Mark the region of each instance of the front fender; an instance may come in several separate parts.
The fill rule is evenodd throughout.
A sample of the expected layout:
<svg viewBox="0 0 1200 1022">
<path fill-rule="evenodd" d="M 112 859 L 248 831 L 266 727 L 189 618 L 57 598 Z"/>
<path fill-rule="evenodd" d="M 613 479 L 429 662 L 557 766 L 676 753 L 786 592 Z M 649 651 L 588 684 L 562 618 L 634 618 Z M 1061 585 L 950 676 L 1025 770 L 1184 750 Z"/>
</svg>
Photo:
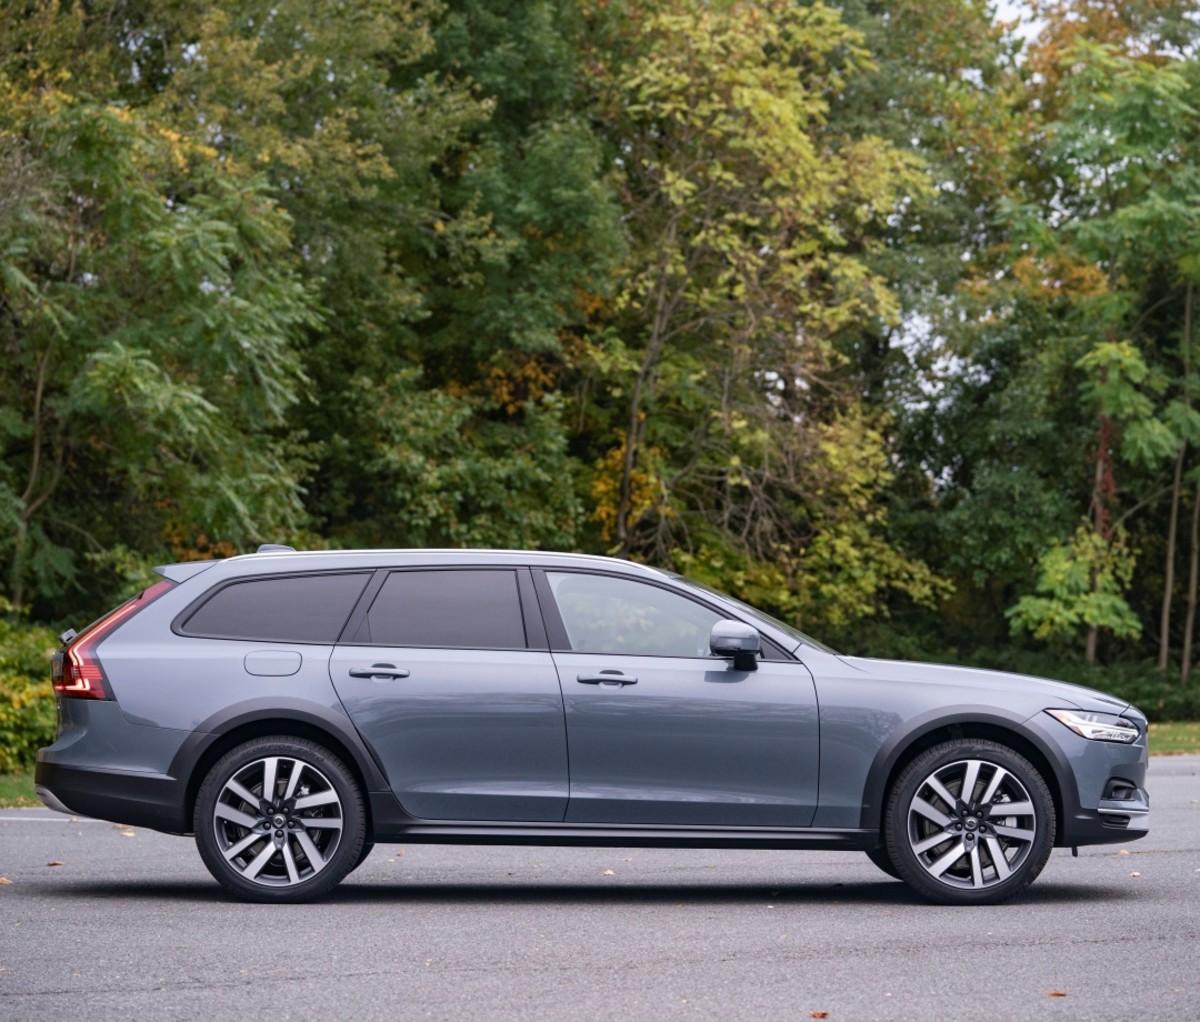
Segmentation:
<svg viewBox="0 0 1200 1022">
<path fill-rule="evenodd" d="M 1028 723 L 1038 715 L 1009 714 L 995 708 L 968 705 L 927 711 L 905 722 L 904 726 L 894 731 L 878 749 L 869 767 L 862 794 L 861 811 L 858 826 L 881 831 L 883 814 L 893 778 L 918 752 L 942 741 L 957 738 L 982 738 L 1002 743 L 1024 756 L 1042 773 L 1058 808 L 1058 831 L 1061 835 L 1064 815 L 1079 804 L 1079 794 L 1074 771 L 1058 746 L 1050 742 Z"/>
</svg>

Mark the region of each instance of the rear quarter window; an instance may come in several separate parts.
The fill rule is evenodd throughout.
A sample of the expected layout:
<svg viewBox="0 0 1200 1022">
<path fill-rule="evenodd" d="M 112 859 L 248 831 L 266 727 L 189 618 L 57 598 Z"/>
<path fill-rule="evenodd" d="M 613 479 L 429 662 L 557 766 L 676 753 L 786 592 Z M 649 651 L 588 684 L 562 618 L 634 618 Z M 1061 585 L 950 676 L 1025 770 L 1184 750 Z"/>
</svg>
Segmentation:
<svg viewBox="0 0 1200 1022">
<path fill-rule="evenodd" d="M 272 577 L 237 581 L 223 586 L 186 611 L 176 623 L 176 632 L 186 636 L 300 643 L 332 644 L 336 641 L 370 576 L 366 573 L 326 573 L 317 575 Z"/>
</svg>

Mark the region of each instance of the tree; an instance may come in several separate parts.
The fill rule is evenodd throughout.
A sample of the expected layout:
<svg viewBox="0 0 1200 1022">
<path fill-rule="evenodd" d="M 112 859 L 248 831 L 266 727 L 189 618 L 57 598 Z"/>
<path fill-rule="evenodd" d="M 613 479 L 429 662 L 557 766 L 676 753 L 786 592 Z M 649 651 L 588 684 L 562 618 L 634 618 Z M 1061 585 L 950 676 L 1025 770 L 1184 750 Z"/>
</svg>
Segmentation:
<svg viewBox="0 0 1200 1022">
<path fill-rule="evenodd" d="M 814 620 L 847 621 L 879 606 L 882 593 L 893 587 L 925 599 L 933 582 L 924 567 L 889 549 L 880 537 L 882 513 L 872 495 L 887 479 L 879 431 L 839 381 L 834 336 L 863 319 L 895 317 L 895 299 L 865 257 L 878 244 L 876 226 L 894 212 L 904 193 L 924 186 L 916 161 L 878 139 L 844 132 L 830 112 L 846 82 L 867 62 L 858 37 L 829 8 L 773 2 L 650 6 L 610 11 L 594 63 L 601 114 L 619 176 L 630 247 L 615 300 L 605 308 L 591 357 L 580 369 L 593 383 L 586 412 L 610 446 L 596 452 L 595 519 L 617 551 L 665 562 L 712 565 L 724 583 L 747 594 L 756 590 L 778 609 L 795 614 L 802 576 L 830 581 L 829 599 L 805 602 Z M 876 573 L 834 575 L 834 548 L 880 552 Z"/>
<path fill-rule="evenodd" d="M 258 177 L 228 175 L 211 149 L 191 143 L 166 124 L 128 107 L 92 99 L 44 56 L 73 51 L 87 33 L 83 10 L 43 2 L 7 36 L 0 54 L 0 147 L 7 197 L 0 219 L 0 341 L 8 361 L 0 401 L 0 513 L 15 526 L 0 542 L 11 602 L 19 608 L 34 591 L 43 599 L 62 596 L 78 580 L 80 547 L 98 556 L 124 543 L 144 551 L 162 547 L 167 531 L 193 521 L 238 543 L 300 525 L 300 455 L 285 426 L 305 383 L 295 347 L 300 334 L 316 322 L 315 308 L 290 259 L 291 224 Z M 36 27 L 47 47 L 32 58 L 24 39 Z"/>
</svg>

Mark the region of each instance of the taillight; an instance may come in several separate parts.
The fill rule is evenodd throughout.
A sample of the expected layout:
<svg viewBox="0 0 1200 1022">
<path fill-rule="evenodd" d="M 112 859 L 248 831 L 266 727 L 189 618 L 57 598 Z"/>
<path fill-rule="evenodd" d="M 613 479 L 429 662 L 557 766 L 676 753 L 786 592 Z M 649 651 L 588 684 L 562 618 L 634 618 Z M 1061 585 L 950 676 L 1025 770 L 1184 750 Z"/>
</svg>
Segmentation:
<svg viewBox="0 0 1200 1022">
<path fill-rule="evenodd" d="M 54 690 L 63 696 L 71 698 L 112 699 L 113 697 L 101 664 L 96 654 L 98 644 L 122 623 L 147 606 L 174 585 L 172 581 L 164 579 L 143 591 L 136 597 L 121 605 L 89 626 L 64 649 L 55 654 L 52 664 L 52 681 Z"/>
</svg>

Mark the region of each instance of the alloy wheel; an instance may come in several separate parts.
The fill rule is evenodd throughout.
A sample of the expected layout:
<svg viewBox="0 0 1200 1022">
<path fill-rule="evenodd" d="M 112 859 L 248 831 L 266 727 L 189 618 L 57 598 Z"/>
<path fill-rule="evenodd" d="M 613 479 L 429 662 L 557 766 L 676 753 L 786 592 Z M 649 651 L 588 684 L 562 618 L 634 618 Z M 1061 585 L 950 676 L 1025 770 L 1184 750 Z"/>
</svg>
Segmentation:
<svg viewBox="0 0 1200 1022">
<path fill-rule="evenodd" d="M 1001 903 L 1024 891 L 1043 868 L 1053 848 L 1056 824 L 1054 800 L 1041 773 L 1028 759 L 1010 747 L 992 739 L 952 739 L 921 752 L 903 768 L 891 789 L 883 819 L 886 850 L 902 879 L 924 897 L 943 904 L 976 905 Z"/>
<path fill-rule="evenodd" d="M 341 801 L 330 780 L 311 764 L 293 757 L 265 756 L 242 767 L 225 782 L 215 803 L 212 822 L 219 850 L 229 866 L 247 880 L 267 887 L 284 887 L 304 882 L 323 870 L 336 851 L 343 837 L 343 813 Z"/>
<path fill-rule="evenodd" d="M 1017 872 L 1033 850 L 1038 837 L 1038 819 L 1033 801 L 1019 778 L 1001 765 L 981 759 L 961 759 L 937 768 L 924 778 L 909 804 L 907 816 L 907 840 L 917 862 L 929 877 L 951 887 L 979 891 L 1003 883 Z"/>
<path fill-rule="evenodd" d="M 227 890 L 246 901 L 290 903 L 314 900 L 330 892 L 358 862 L 367 838 L 367 818 L 359 784 L 343 763 L 324 746 L 306 739 L 278 735 L 252 739 L 230 750 L 210 768 L 198 792 L 194 809 L 194 831 L 198 850 L 209 871 Z"/>
</svg>

